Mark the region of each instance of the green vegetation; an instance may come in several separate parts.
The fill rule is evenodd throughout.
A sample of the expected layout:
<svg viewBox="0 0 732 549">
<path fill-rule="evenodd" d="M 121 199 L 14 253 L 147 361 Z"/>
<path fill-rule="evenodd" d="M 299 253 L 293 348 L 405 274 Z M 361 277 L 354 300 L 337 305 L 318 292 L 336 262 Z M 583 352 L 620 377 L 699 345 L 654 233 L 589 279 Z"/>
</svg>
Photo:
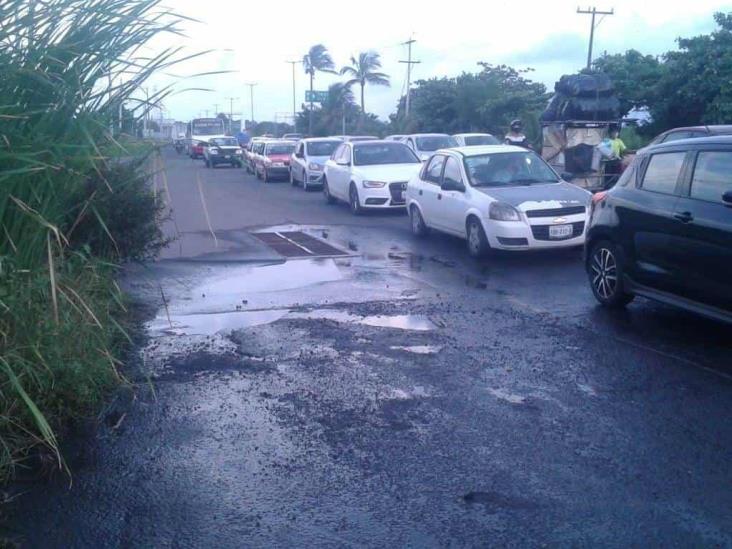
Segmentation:
<svg viewBox="0 0 732 549">
<path fill-rule="evenodd" d="M 539 116 L 546 106 L 549 97 L 543 84 L 533 82 L 525 76 L 530 70 L 520 70 L 504 65 L 495 66 L 485 63 L 478 63 L 482 70 L 477 73 L 464 73 L 454 78 L 436 78 L 418 81 L 412 93 L 410 115 L 406 118 L 404 98 L 400 103 L 396 115 L 391 116 L 396 133 L 435 132 L 455 133 L 474 131 L 486 131 L 500 136 L 505 134 L 512 119 L 520 118 L 524 121 L 525 131 L 531 141 L 538 141 L 540 137 Z"/>
<path fill-rule="evenodd" d="M 365 113 L 365 90 L 366 84 L 385 86 L 389 86 L 390 84 L 388 75 L 378 70 L 382 67 L 380 56 L 377 52 L 371 51 L 359 53 L 358 57 L 351 56 L 351 65 L 344 66 L 341 70 L 339 74 L 351 77 L 345 84 L 348 89 L 357 84 L 360 86 L 360 96 L 361 118 Z"/>
<path fill-rule="evenodd" d="M 709 35 L 678 39 L 679 49 L 657 57 L 642 54 L 634 49 L 622 54 L 604 56 L 595 61 L 595 68 L 608 74 L 614 82 L 621 98 L 623 108 L 644 107 L 649 109 L 653 122 L 638 129 L 644 136 L 652 136 L 674 127 L 704 124 L 728 124 L 732 118 L 732 13 L 717 13 L 714 18 L 719 28 Z"/>
<path fill-rule="evenodd" d="M 6 0 L 0 4 L 0 239 L 0 482 L 11 478 L 16 468 L 36 454 L 50 455 L 61 466 L 56 435 L 70 419 L 92 412 L 110 388 L 123 380 L 119 361 L 128 338 L 123 328 L 126 310 L 123 296 L 113 280 L 120 261 L 150 258 L 165 243 L 157 225 L 162 212 L 148 187 L 149 145 L 109 134 L 123 102 L 139 117 L 150 105 L 133 98 L 136 90 L 155 70 L 171 65 L 178 50 L 165 50 L 159 56 L 135 55 L 141 46 L 161 32 L 175 32 L 174 18 L 158 6 L 158 0 L 48 0 L 38 3 L 22 0 Z M 150 102 L 161 99 L 168 91 L 161 90 Z"/>
</svg>

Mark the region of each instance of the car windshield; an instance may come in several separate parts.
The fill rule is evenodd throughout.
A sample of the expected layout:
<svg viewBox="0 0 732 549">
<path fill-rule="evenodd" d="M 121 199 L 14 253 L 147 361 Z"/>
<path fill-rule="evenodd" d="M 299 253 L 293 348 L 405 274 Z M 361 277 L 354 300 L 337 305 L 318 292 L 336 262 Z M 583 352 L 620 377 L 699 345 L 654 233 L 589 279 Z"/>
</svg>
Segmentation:
<svg viewBox="0 0 732 549">
<path fill-rule="evenodd" d="M 446 135 L 437 135 L 435 136 L 416 137 L 416 146 L 419 151 L 432 152 L 441 149 L 459 146 L 453 137 Z"/>
<path fill-rule="evenodd" d="M 500 153 L 465 157 L 464 161 L 467 174 L 473 187 L 498 187 L 528 185 L 543 183 L 555 183 L 559 181 L 552 169 L 540 158 L 534 152 L 522 152 Z"/>
<path fill-rule="evenodd" d="M 268 145 L 266 151 L 266 155 L 281 155 L 292 154 L 295 148 L 295 143 L 291 144 L 278 144 Z"/>
<path fill-rule="evenodd" d="M 420 161 L 410 149 L 403 143 L 389 143 L 367 144 L 362 144 L 354 146 L 354 165 L 366 166 L 372 165 L 421 163 Z"/>
<path fill-rule="evenodd" d="M 492 145 L 495 145 L 500 143 L 498 139 L 491 135 L 480 135 L 478 136 L 465 136 L 465 142 L 466 146 Z"/>
<path fill-rule="evenodd" d="M 218 146 L 238 146 L 238 143 L 236 139 L 232 138 L 216 138 L 218 139 L 213 139 L 211 140 L 211 144 Z"/>
<path fill-rule="evenodd" d="M 307 152 L 309 156 L 330 156 L 334 151 L 341 143 L 340 141 L 323 141 L 321 142 L 311 142 L 307 143 Z"/>
<path fill-rule="evenodd" d="M 369 136 L 358 136 L 356 137 L 350 137 L 349 140 L 351 142 L 360 142 L 377 140 L 378 138 L 377 137 Z"/>
</svg>

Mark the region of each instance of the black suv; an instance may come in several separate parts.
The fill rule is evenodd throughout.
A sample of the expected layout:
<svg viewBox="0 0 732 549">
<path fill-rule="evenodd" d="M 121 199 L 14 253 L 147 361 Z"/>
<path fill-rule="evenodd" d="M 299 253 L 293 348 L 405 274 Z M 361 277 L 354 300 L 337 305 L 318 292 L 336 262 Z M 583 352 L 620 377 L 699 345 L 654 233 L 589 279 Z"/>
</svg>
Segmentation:
<svg viewBox="0 0 732 549">
<path fill-rule="evenodd" d="M 594 195 L 586 243 L 585 263 L 593 293 L 601 304 L 611 307 L 625 306 L 637 295 L 654 299 L 727 322 L 732 322 L 732 136 L 680 140 L 654 145 L 641 150 L 612 190 Z"/>
</svg>

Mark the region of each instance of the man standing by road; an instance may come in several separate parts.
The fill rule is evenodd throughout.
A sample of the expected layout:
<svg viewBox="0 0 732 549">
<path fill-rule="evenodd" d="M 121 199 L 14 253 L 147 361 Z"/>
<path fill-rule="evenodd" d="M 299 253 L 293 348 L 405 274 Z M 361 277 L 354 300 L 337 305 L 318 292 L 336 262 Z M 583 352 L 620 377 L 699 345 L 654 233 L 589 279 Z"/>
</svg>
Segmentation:
<svg viewBox="0 0 732 549">
<path fill-rule="evenodd" d="M 505 136 L 504 144 L 517 146 L 528 149 L 533 149 L 522 130 L 523 128 L 522 123 L 519 119 L 511 121 L 509 133 Z"/>
</svg>

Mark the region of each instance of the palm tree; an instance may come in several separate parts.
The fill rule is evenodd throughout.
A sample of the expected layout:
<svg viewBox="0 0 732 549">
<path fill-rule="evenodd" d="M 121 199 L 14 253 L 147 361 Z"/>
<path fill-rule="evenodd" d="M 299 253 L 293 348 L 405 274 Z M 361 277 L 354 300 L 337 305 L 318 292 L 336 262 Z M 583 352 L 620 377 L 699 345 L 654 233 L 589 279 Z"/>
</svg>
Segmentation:
<svg viewBox="0 0 732 549">
<path fill-rule="evenodd" d="M 310 48 L 307 54 L 303 56 L 302 62 L 305 72 L 310 76 L 310 89 L 311 95 L 309 121 L 309 134 L 312 134 L 312 122 L 313 102 L 312 98 L 314 81 L 316 71 L 326 72 L 335 74 L 335 64 L 326 47 L 322 44 L 316 44 Z"/>
<path fill-rule="evenodd" d="M 355 100 L 351 89 L 343 83 L 338 82 L 330 86 L 328 92 L 328 99 L 322 106 L 327 127 L 332 128 L 331 133 L 339 132 L 345 135 L 345 123 L 347 114 L 355 112 L 357 108 L 355 104 Z M 340 130 L 336 129 L 340 126 Z"/>
<path fill-rule="evenodd" d="M 364 91 L 366 84 L 390 86 L 388 74 L 377 71 L 382 67 L 379 53 L 372 51 L 359 53 L 358 58 L 351 56 L 351 66 L 345 66 L 341 69 L 340 74 L 351 76 L 351 79 L 344 84 L 350 88 L 355 84 L 359 84 L 361 88 L 361 120 L 365 113 L 365 108 Z"/>
</svg>

